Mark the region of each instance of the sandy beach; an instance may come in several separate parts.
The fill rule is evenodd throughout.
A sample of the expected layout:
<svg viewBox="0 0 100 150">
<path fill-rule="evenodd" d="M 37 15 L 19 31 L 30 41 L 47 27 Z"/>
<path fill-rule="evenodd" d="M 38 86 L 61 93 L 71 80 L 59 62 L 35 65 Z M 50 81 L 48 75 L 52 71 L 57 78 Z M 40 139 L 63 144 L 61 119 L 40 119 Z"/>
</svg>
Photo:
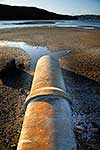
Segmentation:
<svg viewBox="0 0 100 150">
<path fill-rule="evenodd" d="M 89 30 L 77 28 L 63 28 L 45 27 L 37 28 L 26 28 L 6 29 L 0 30 L 0 41 L 9 41 L 24 42 L 30 45 L 35 46 L 44 46 L 48 47 L 49 51 L 52 53 L 56 51 L 70 50 L 71 51 L 70 55 L 66 55 L 59 59 L 62 70 L 65 83 L 66 89 L 71 98 L 71 106 L 73 114 L 73 120 L 74 130 L 76 137 L 76 139 L 78 150 L 88 150 L 92 149 L 94 150 L 98 150 L 99 146 L 99 139 L 98 137 L 100 121 L 99 118 L 99 111 L 100 103 L 99 105 L 100 93 L 100 83 L 99 85 L 100 79 L 100 29 Z M 13 58 L 18 61 L 18 65 L 20 64 L 24 64 L 24 69 L 17 68 L 16 72 L 17 76 L 13 73 L 10 75 L 15 77 L 12 79 L 7 75 L 5 79 L 0 79 L 0 128 L 1 126 L 0 133 L 0 150 L 16 150 L 24 114 L 24 102 L 26 97 L 29 93 L 32 80 L 33 74 L 28 71 L 29 60 L 26 55 L 21 49 L 13 48 L 0 47 L 0 70 L 2 70 L 2 67 L 7 65 L 6 64 L 8 60 L 12 59 L 12 50 L 13 52 Z M 5 53 L 9 53 L 9 57 L 3 53 L 6 49 Z M 23 59 L 19 56 L 23 53 Z"/>
</svg>

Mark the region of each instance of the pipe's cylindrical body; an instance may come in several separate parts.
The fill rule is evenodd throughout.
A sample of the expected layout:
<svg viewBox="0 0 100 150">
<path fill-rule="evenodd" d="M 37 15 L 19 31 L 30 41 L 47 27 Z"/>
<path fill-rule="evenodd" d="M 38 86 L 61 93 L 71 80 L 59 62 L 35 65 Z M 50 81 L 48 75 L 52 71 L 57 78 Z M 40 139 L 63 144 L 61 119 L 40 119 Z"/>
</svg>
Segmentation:
<svg viewBox="0 0 100 150">
<path fill-rule="evenodd" d="M 71 115 L 71 111 L 68 102 L 65 100 L 66 96 L 65 88 L 63 79 L 58 61 L 53 58 L 49 56 L 44 56 L 38 61 L 31 90 L 29 95 L 26 101 L 27 106 L 26 110 L 22 129 L 20 139 L 18 145 L 17 150 L 75 150 L 76 148 L 75 140 L 74 135 L 72 129 Z"/>
</svg>

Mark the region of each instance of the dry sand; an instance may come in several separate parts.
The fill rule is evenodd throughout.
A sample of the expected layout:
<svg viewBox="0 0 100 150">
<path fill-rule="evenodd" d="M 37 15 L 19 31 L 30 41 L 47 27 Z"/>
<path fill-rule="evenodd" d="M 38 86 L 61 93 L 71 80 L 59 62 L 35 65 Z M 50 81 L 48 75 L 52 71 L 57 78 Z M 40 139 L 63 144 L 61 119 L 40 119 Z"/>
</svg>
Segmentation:
<svg viewBox="0 0 100 150">
<path fill-rule="evenodd" d="M 78 150 L 88 150 L 92 149 L 98 150 L 99 146 L 98 135 L 99 127 L 98 115 L 99 109 L 100 87 L 98 83 L 100 80 L 100 30 L 88 30 L 76 28 L 51 28 L 44 27 L 40 28 L 33 28 L 11 29 L 6 29 L 0 30 L 0 40 L 3 40 L 25 42 L 29 44 L 34 45 L 47 46 L 51 52 L 62 50 L 71 50 L 71 56 L 66 56 L 60 59 L 60 62 L 62 69 L 67 91 L 71 95 L 72 101 L 71 107 L 73 111 L 73 119 L 78 148 Z M 24 101 L 29 92 L 32 79 L 33 76 L 28 73 L 26 69 L 19 71 L 18 69 L 16 73 L 11 75 L 13 76 L 18 73 L 18 76 L 13 78 L 14 79 L 7 77 L 7 80 L 0 80 L 0 127 L 1 127 L 0 132 L 0 150 L 15 150 L 17 145 L 18 140 L 20 133 L 23 116 L 24 108 L 23 110 Z M 86 125 L 90 128 L 95 131 L 88 132 Z M 81 118 L 79 117 L 80 113 L 82 116 Z M 2 50 L 0 47 L 0 54 Z M 12 50 L 8 48 L 10 52 Z M 11 57 L 13 55 L 10 53 Z M 95 107 L 93 106 L 95 102 Z M 94 121 L 93 119 L 94 116 Z"/>
</svg>

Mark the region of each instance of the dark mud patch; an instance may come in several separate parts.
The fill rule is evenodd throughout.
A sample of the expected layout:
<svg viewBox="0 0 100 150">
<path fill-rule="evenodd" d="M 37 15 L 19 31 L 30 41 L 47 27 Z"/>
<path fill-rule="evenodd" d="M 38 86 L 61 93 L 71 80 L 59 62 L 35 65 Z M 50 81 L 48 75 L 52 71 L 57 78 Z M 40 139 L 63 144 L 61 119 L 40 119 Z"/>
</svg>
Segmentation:
<svg viewBox="0 0 100 150">
<path fill-rule="evenodd" d="M 5 66 L 9 65 L 10 67 L 10 61 L 12 65 L 12 60 L 15 60 L 17 68 L 18 67 L 19 68 L 24 67 L 26 70 L 29 69 L 30 65 L 30 59 L 28 54 L 24 52 L 24 50 L 17 48 L 4 47 L 0 47 L 0 73 L 1 71 Z"/>
</svg>

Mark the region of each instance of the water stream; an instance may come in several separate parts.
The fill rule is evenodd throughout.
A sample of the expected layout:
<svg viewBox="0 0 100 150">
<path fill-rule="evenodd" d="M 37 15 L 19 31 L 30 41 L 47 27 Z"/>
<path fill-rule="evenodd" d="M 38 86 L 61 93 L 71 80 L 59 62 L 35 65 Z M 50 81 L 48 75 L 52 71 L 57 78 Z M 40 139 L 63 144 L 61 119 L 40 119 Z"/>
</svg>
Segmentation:
<svg viewBox="0 0 100 150">
<path fill-rule="evenodd" d="M 42 56 L 47 54 L 52 55 L 58 58 L 61 57 L 65 56 L 66 55 L 70 54 L 70 50 L 63 50 L 51 53 L 48 48 L 49 47 L 43 46 L 33 46 L 28 44 L 24 42 L 7 41 L 0 41 L 0 47 L 13 47 L 23 49 L 29 56 L 31 60 L 31 64 L 30 69 L 34 69 L 35 66 L 38 59 Z"/>
</svg>

